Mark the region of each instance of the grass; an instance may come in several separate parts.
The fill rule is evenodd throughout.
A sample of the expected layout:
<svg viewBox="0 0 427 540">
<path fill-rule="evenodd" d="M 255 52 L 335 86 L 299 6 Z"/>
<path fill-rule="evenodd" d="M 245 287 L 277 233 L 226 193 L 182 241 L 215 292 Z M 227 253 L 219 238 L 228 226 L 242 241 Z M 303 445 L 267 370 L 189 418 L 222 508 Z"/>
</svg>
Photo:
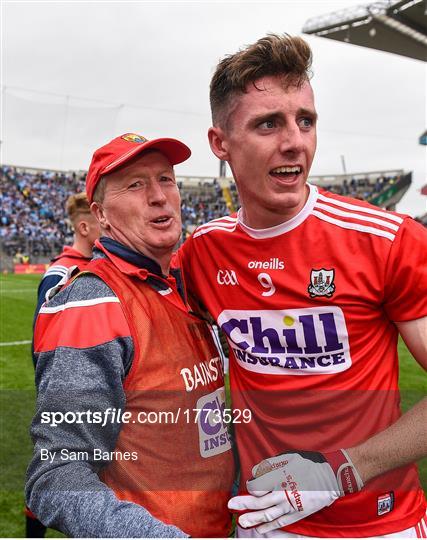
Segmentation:
<svg viewBox="0 0 427 540">
<path fill-rule="evenodd" d="M 421 367 L 414 359 L 401 340 L 399 343 L 399 385 L 401 396 L 401 405 L 403 412 L 405 412 L 427 395 L 427 379 L 425 371 Z M 423 458 L 418 464 L 420 478 L 422 486 L 427 495 L 427 458 Z"/>
<path fill-rule="evenodd" d="M 24 537 L 24 502 L 23 491 L 25 471 L 31 455 L 32 447 L 28 430 L 34 410 L 35 393 L 34 388 L 34 376 L 29 343 L 20 345 L 0 346 L 0 469 L 2 481 L 0 492 L 0 537 Z M 36 289 L 41 276 L 23 275 L 0 275 L 0 343 L 31 340 L 33 312 L 36 300 Z M 405 411 L 427 394 L 427 384 L 424 371 L 417 365 L 403 343 L 399 343 L 400 363 L 400 385 L 402 397 L 402 406 Z M 420 462 L 420 474 L 424 490 L 427 490 L 427 458 Z M 57 531 L 49 530 L 47 537 L 62 537 Z"/>
<path fill-rule="evenodd" d="M 32 445 L 29 434 L 29 427 L 34 411 L 35 396 L 34 381 L 34 372 L 31 357 L 31 343 L 26 343 L 20 345 L 0 346 L 0 467 L 2 482 L 0 493 L 0 537 L 25 537 L 24 497 L 23 492 L 25 472 L 32 452 Z M 37 286 L 40 280 L 39 275 L 0 276 L 0 342 L 5 343 L 31 340 L 33 315 L 36 301 Z M 46 537 L 62 537 L 62 533 L 49 529 Z"/>
</svg>

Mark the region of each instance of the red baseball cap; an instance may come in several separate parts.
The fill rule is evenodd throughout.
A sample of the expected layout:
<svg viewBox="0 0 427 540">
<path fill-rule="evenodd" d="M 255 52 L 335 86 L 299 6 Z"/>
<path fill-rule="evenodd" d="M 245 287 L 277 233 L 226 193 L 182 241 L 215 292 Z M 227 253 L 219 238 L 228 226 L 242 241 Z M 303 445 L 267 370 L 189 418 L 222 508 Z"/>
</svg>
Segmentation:
<svg viewBox="0 0 427 540">
<path fill-rule="evenodd" d="M 156 149 L 163 153 L 169 160 L 172 166 L 188 159 L 191 154 L 191 150 L 183 143 L 175 139 L 169 138 L 161 138 L 152 140 L 148 140 L 144 137 L 140 135 L 132 133 L 127 133 L 114 139 L 94 152 L 90 166 L 86 178 L 86 191 L 89 204 L 93 203 L 93 195 L 96 187 L 101 177 L 106 174 L 110 173 L 122 166 L 139 153 L 149 149 Z"/>
</svg>

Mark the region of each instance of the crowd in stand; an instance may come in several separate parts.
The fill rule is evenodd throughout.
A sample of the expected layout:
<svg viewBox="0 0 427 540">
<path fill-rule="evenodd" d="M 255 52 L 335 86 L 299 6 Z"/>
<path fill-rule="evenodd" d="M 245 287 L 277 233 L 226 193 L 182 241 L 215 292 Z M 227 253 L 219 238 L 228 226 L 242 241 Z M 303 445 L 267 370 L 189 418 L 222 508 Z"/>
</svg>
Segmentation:
<svg viewBox="0 0 427 540">
<path fill-rule="evenodd" d="M 70 224 L 65 218 L 65 204 L 69 195 L 85 190 L 85 173 L 72 172 L 68 173 L 49 171 L 31 172 L 3 165 L 0 169 L 0 246 L 7 255 L 14 256 L 18 253 L 35 257 L 49 257 L 59 252 L 64 244 L 72 244 L 73 231 Z M 217 180 L 201 182 L 198 185 L 183 189 L 181 184 L 183 228 L 183 240 L 198 225 L 229 213 L 225 199 L 223 198 L 222 189 Z"/>
<path fill-rule="evenodd" d="M 0 169 L 0 248 L 8 255 L 13 256 L 20 253 L 34 257 L 50 257 L 59 252 L 64 244 L 71 244 L 73 235 L 72 229 L 64 214 L 65 203 L 69 195 L 85 190 L 85 173 L 45 171 L 31 172 L 3 165 Z M 182 201 L 183 241 L 200 224 L 230 213 L 230 209 L 237 209 L 239 205 L 237 192 L 234 182 L 230 186 L 228 202 L 224 197 L 223 190 L 215 178 L 213 181 L 200 181 L 198 185 L 184 186 L 180 183 Z M 367 177 L 353 178 L 340 184 L 325 186 L 329 191 L 369 201 L 389 185 L 398 181 L 398 177 L 379 176 L 374 182 Z"/>
<path fill-rule="evenodd" d="M 399 180 L 399 176 L 386 176 L 383 175 L 376 177 L 374 181 L 366 177 L 351 178 L 351 180 L 344 179 L 343 183 L 325 186 L 328 191 L 342 195 L 369 201 L 382 191 L 386 187 L 395 183 Z"/>
<path fill-rule="evenodd" d="M 200 182 L 198 186 L 191 189 L 182 186 L 182 182 L 179 182 L 182 202 L 181 205 L 183 229 L 182 241 L 199 225 L 214 219 L 230 213 L 223 195 L 222 189 L 218 181 L 214 178 L 213 182 Z"/>
<path fill-rule="evenodd" d="M 4 252 L 9 255 L 13 255 L 17 252 L 21 252 L 31 255 L 49 256 L 61 249 L 64 243 L 72 242 L 73 233 L 64 216 L 65 202 L 69 195 L 84 190 L 84 175 L 79 175 L 74 172 L 68 173 L 49 171 L 43 171 L 32 173 L 11 167 L 2 166 L 0 172 L 0 201 L 1 205 L 0 216 L 0 238 Z"/>
</svg>

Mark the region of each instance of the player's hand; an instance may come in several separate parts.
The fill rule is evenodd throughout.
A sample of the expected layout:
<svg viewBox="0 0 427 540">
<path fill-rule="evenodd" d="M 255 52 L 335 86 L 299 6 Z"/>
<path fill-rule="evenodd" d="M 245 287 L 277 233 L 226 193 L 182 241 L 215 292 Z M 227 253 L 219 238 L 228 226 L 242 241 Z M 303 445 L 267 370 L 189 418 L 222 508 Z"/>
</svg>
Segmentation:
<svg viewBox="0 0 427 540">
<path fill-rule="evenodd" d="M 345 450 L 339 450 L 334 452 L 323 454 L 318 452 L 292 451 L 262 461 L 252 469 L 253 478 L 246 483 L 249 495 L 232 497 L 228 504 L 229 508 L 241 512 L 247 510 L 251 511 L 238 516 L 238 524 L 244 528 L 257 526 L 256 531 L 261 534 L 292 524 L 330 505 L 339 497 L 359 491 L 363 486 L 363 482 Z"/>
</svg>

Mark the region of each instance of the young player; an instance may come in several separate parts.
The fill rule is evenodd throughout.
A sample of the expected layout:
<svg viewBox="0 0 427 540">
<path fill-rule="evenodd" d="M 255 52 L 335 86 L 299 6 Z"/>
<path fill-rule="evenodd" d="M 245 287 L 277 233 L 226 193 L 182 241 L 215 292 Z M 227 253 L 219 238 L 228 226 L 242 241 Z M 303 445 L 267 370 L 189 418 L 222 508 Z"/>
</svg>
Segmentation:
<svg viewBox="0 0 427 540">
<path fill-rule="evenodd" d="M 239 536 L 283 536 L 352 537 L 385 535 L 398 532 L 401 536 L 421 535 L 425 527 L 425 501 L 414 462 L 427 453 L 426 399 L 402 417 L 399 405 L 397 341 L 399 332 L 418 362 L 427 369 L 427 231 L 408 217 L 379 209 L 364 202 L 335 195 L 306 183 L 315 152 L 317 115 L 309 75 L 312 51 L 302 39 L 271 35 L 220 62 L 211 82 L 212 127 L 209 131 L 210 148 L 219 159 L 228 161 L 236 182 L 242 206 L 238 213 L 200 226 L 182 248 L 181 257 L 187 288 L 207 308 L 227 335 L 231 351 L 230 370 L 233 409 L 252 409 L 253 422 L 235 424 L 241 467 L 241 495 L 230 500 L 230 508 L 245 512 L 239 519 Z"/>
<path fill-rule="evenodd" d="M 66 212 L 68 217 L 72 224 L 74 232 L 74 241 L 72 246 L 64 246 L 63 251 L 51 261 L 51 264 L 44 275 L 38 287 L 36 312 L 35 317 L 37 316 L 41 306 L 45 301 L 47 291 L 58 284 L 67 274 L 70 267 L 77 266 L 81 271 L 88 263 L 92 257 L 92 249 L 95 241 L 99 236 L 100 232 L 99 225 L 95 217 L 91 213 L 86 194 L 84 192 L 69 196 L 66 205 Z"/>
</svg>

